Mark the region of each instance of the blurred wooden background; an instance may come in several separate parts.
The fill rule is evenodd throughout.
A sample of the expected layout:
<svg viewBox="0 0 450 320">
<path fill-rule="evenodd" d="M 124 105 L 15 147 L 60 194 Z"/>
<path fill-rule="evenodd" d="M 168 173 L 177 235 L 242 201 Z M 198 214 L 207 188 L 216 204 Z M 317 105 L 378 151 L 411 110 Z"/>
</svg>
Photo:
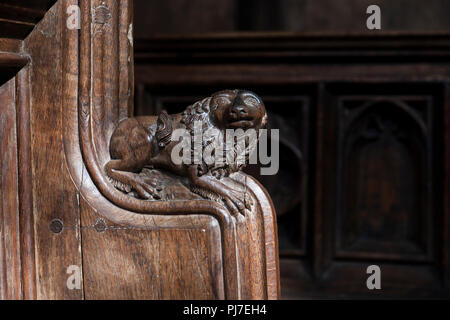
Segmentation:
<svg viewBox="0 0 450 320">
<path fill-rule="evenodd" d="M 382 31 L 436 32 L 450 30 L 450 21 L 448 17 L 450 10 L 450 2 L 446 0 L 429 0 L 425 2 L 421 0 L 342 0 L 338 1 L 330 0 L 220 0 L 216 1 L 202 0 L 175 0 L 161 1 L 135 0 L 135 38 L 144 38 L 157 34 L 180 34 L 203 33 L 249 31 L 323 32 L 373 32 L 366 29 L 366 10 L 368 6 L 374 4 L 379 5 L 382 11 Z"/>
<path fill-rule="evenodd" d="M 159 1 L 135 0 L 135 42 L 136 114 L 154 114 L 164 109 L 174 112 L 182 110 L 190 103 L 219 89 L 239 87 L 253 90 L 262 96 L 271 115 L 271 128 L 280 128 L 280 172 L 275 176 L 259 178 L 270 192 L 278 212 L 282 289 L 283 298 L 377 297 L 384 298 L 426 297 L 448 297 L 450 293 L 450 235 L 449 202 L 450 100 L 450 2 L 445 0 L 382 0 L 374 2 L 369 0 L 286 0 L 274 1 L 252 0 L 181 0 Z M 382 31 L 371 31 L 366 28 L 366 7 L 378 3 L 382 13 Z M 380 265 L 382 273 L 382 290 L 369 291 L 366 286 L 366 268 L 371 264 Z M 257 168 L 248 168 L 249 172 L 257 175 Z"/>
</svg>

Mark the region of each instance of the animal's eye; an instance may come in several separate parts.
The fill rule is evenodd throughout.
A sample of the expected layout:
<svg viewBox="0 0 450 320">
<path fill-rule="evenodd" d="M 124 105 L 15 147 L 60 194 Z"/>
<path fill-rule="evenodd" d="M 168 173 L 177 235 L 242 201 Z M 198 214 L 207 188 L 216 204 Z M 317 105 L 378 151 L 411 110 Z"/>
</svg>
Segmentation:
<svg viewBox="0 0 450 320">
<path fill-rule="evenodd" d="M 246 98 L 245 97 L 244 103 L 248 105 L 258 105 L 259 102 L 254 98 L 250 97 Z"/>
</svg>

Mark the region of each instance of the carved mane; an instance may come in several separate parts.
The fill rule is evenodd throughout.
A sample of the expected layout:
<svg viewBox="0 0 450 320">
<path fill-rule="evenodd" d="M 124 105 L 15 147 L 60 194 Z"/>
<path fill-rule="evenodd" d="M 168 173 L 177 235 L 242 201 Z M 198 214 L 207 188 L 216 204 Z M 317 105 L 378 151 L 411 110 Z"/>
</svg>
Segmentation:
<svg viewBox="0 0 450 320">
<path fill-rule="evenodd" d="M 214 144 L 221 143 L 223 144 L 223 156 L 226 161 L 222 164 L 208 164 L 203 160 L 199 170 L 201 174 L 205 174 L 209 173 L 218 179 L 225 177 L 242 169 L 248 161 L 251 154 L 256 147 L 256 143 L 247 146 L 245 142 L 245 150 L 240 149 L 242 139 L 246 139 L 245 135 L 238 137 L 231 149 L 227 149 L 227 146 L 225 140 L 226 135 L 225 130 L 220 130 L 220 136 L 207 134 L 211 129 L 219 129 L 212 120 L 211 113 L 215 111 L 215 106 L 211 106 L 212 97 L 208 97 L 189 106 L 186 109 L 182 114 L 182 118 L 181 123 L 185 125 L 186 128 L 191 136 L 191 155 L 194 156 L 194 145 L 195 125 L 196 121 L 202 122 L 201 133 L 203 137 L 202 142 L 202 153 L 207 148 Z M 245 164 L 238 164 L 236 160 L 238 154 L 244 154 L 245 158 Z M 219 139 L 222 141 L 217 141 Z"/>
</svg>

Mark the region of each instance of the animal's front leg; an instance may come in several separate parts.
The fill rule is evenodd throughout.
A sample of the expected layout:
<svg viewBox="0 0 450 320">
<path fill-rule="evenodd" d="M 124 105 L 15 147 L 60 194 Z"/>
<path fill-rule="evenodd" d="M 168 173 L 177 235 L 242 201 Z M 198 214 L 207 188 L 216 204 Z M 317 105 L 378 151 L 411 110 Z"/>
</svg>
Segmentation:
<svg viewBox="0 0 450 320">
<path fill-rule="evenodd" d="M 242 192 L 239 192 L 229 187 L 214 177 L 208 175 L 198 176 L 198 171 L 196 166 L 192 166 L 189 170 L 189 174 L 191 182 L 196 186 L 219 195 L 223 198 L 229 210 L 236 216 L 239 214 L 245 215 L 245 209 L 251 209 L 252 201 L 250 196 L 246 197 Z"/>
<path fill-rule="evenodd" d="M 144 180 L 139 175 L 132 172 L 127 172 L 135 169 L 129 165 L 127 161 L 123 160 L 112 160 L 106 164 L 105 169 L 109 177 L 118 181 L 136 191 L 140 197 L 144 199 L 148 199 L 152 197 L 154 199 L 160 199 L 159 191 L 161 191 L 160 187 L 154 182 Z"/>
</svg>

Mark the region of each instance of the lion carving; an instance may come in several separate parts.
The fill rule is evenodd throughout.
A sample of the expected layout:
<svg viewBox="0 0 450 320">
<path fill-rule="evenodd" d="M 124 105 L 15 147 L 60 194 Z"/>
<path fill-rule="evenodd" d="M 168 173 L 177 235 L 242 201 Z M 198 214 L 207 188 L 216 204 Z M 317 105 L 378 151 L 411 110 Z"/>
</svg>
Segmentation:
<svg viewBox="0 0 450 320">
<path fill-rule="evenodd" d="M 224 161 L 220 163 L 206 161 L 186 163 L 173 162 L 172 153 L 180 141 L 173 138 L 174 130 L 183 128 L 193 136 L 196 129 L 196 123 L 201 125 L 200 130 L 204 132 L 212 128 L 224 134 L 227 129 L 255 129 L 259 136 L 260 129 L 267 124 L 267 115 L 265 107 L 261 99 L 255 94 L 249 91 L 237 90 L 228 90 L 215 93 L 210 97 L 197 102 L 187 108 L 183 113 L 171 115 L 164 111 L 158 116 L 146 116 L 129 118 L 121 122 L 113 133 L 110 143 L 110 152 L 111 160 L 105 166 L 106 173 L 115 187 L 125 192 L 133 191 L 141 198 L 146 200 L 155 199 L 160 199 L 161 184 L 156 181 L 148 181 L 138 175 L 145 168 L 166 170 L 174 174 L 188 179 L 191 191 L 208 198 L 221 199 L 233 215 L 243 213 L 245 209 L 250 209 L 251 199 L 243 197 L 242 193 L 237 191 L 223 183 L 221 179 L 242 169 L 245 165 L 256 144 L 250 144 L 242 151 L 234 145 L 230 148 L 224 148 L 225 159 L 232 153 L 235 160 L 237 154 L 244 153 L 245 163 L 239 163 L 235 161 Z M 207 136 L 201 141 L 202 151 L 214 142 L 215 136 Z"/>
</svg>

